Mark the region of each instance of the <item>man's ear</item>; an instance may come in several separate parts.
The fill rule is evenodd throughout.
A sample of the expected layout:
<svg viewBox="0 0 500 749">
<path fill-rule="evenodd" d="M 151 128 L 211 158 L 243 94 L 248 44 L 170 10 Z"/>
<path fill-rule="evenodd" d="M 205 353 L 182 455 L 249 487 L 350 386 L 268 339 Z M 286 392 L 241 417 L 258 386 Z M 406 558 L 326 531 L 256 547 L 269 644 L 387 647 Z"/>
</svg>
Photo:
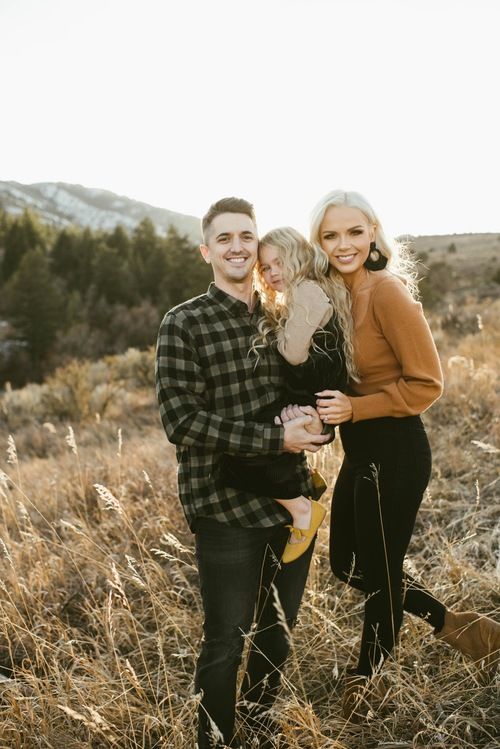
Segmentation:
<svg viewBox="0 0 500 749">
<path fill-rule="evenodd" d="M 209 249 L 206 245 L 202 244 L 200 244 L 199 249 L 202 256 L 206 263 L 209 264 L 211 263 L 210 257 L 210 253 Z"/>
</svg>

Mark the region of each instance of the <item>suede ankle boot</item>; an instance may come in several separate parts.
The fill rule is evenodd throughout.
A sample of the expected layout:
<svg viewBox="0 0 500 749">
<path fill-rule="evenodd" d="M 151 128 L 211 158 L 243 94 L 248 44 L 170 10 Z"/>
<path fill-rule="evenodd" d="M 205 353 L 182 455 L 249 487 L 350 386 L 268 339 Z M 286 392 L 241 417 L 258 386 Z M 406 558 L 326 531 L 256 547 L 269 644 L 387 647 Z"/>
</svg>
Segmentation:
<svg viewBox="0 0 500 749">
<path fill-rule="evenodd" d="M 480 615 L 474 612 L 458 612 L 446 611 L 443 629 L 436 633 L 436 637 L 473 659 L 484 671 L 489 672 L 493 671 L 500 661 L 500 625 L 489 617 Z"/>
</svg>

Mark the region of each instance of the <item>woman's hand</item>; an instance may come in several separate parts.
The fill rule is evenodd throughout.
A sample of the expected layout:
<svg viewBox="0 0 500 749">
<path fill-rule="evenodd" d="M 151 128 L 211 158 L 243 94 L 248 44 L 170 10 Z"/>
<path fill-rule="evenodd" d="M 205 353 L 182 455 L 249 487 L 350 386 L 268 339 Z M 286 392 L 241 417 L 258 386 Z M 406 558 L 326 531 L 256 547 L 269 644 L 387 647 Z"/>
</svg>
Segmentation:
<svg viewBox="0 0 500 749">
<path fill-rule="evenodd" d="M 317 410 L 322 421 L 327 424 L 336 425 L 351 420 L 353 415 L 351 403 L 349 399 L 346 395 L 339 391 L 325 390 L 315 394 L 318 396 L 317 402 Z"/>
<path fill-rule="evenodd" d="M 285 423 L 289 421 L 307 414 L 312 418 L 311 422 L 305 425 L 305 429 L 312 434 L 321 434 L 323 429 L 323 423 L 316 409 L 310 405 L 302 406 L 294 405 L 290 404 L 282 409 L 280 416 L 281 423 Z"/>
</svg>

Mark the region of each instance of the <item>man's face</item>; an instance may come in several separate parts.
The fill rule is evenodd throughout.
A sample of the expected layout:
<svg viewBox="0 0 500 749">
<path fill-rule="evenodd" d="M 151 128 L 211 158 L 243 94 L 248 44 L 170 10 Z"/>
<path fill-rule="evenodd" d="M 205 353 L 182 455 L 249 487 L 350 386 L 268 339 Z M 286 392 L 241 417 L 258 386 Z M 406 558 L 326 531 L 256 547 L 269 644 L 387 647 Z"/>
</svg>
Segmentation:
<svg viewBox="0 0 500 749">
<path fill-rule="evenodd" d="M 216 285 L 222 288 L 228 285 L 243 283 L 250 278 L 257 259 L 258 242 L 256 226 L 250 217 L 245 214 L 235 213 L 224 213 L 215 217 L 208 230 L 207 244 L 199 246 L 201 253 L 206 262 L 212 265 Z"/>
</svg>

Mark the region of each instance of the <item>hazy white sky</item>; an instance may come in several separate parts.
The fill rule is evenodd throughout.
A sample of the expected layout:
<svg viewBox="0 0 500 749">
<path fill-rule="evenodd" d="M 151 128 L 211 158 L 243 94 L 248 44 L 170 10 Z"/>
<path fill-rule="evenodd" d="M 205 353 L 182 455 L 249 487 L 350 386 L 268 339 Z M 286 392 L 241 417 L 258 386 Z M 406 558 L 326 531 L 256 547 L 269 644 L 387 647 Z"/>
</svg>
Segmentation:
<svg viewBox="0 0 500 749">
<path fill-rule="evenodd" d="M 323 193 L 338 187 L 363 191 L 393 232 L 421 234 L 500 230 L 499 0 L 245 0 L 0 0 L 0 63 L 2 71 L 0 133 L 0 179 L 24 182 L 63 181 L 104 188 L 173 210 L 200 216 L 214 199 L 233 193 L 255 202 L 261 230 L 288 223 L 307 232 L 309 211 Z"/>
</svg>

